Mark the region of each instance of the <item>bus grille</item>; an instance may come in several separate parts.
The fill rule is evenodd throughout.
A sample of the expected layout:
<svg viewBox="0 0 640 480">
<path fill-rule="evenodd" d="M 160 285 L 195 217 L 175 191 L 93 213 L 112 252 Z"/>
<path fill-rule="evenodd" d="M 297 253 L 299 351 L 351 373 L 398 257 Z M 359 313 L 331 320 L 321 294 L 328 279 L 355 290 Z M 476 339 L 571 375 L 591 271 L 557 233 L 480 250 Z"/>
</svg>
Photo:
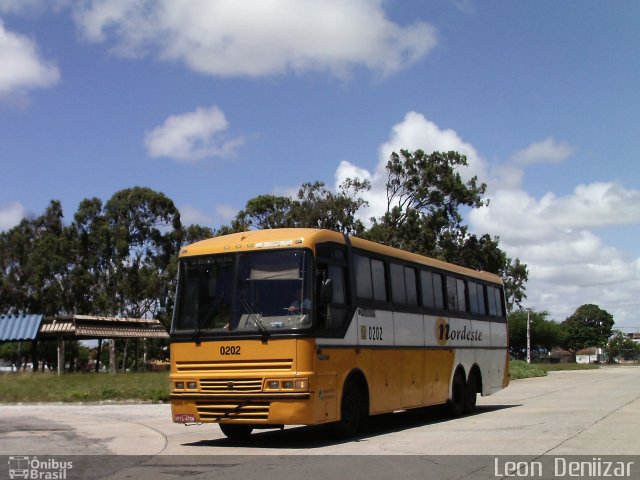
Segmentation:
<svg viewBox="0 0 640 480">
<path fill-rule="evenodd" d="M 263 420 L 268 420 L 270 403 L 266 401 L 236 402 L 216 401 L 198 401 L 196 404 L 198 414 L 201 421 L 214 420 L 212 421 L 232 419 Z"/>
<path fill-rule="evenodd" d="M 200 380 L 200 389 L 202 392 L 213 393 L 243 393 L 262 392 L 262 378 L 227 378 L 219 379 L 205 378 Z"/>
<path fill-rule="evenodd" d="M 237 360 L 223 361 L 190 361 L 176 362 L 176 372 L 239 372 L 251 370 L 255 370 L 290 371 L 293 364 L 293 359 L 273 359 L 271 360 L 247 360 L 241 361 Z"/>
</svg>

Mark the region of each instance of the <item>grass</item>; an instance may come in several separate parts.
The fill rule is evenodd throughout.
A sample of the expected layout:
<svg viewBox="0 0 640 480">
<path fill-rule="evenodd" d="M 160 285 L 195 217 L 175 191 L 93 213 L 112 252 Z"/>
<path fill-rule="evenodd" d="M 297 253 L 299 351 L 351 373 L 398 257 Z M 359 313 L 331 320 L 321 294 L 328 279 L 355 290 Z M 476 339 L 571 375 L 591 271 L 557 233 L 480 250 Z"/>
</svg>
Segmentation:
<svg viewBox="0 0 640 480">
<path fill-rule="evenodd" d="M 546 376 L 549 371 L 582 370 L 589 370 L 599 368 L 599 366 L 594 364 L 579 364 L 575 363 L 561 364 L 529 364 L 521 360 L 511 360 L 509 366 L 510 379 L 515 380 L 519 379 Z"/>
<path fill-rule="evenodd" d="M 156 403 L 169 401 L 169 377 L 167 372 L 150 372 L 148 373 L 119 373 L 115 374 L 99 373 L 76 373 L 59 376 L 55 374 L 47 373 L 0 374 L 0 403 L 37 402 L 87 402 L 110 401 L 148 401 Z M 598 365 L 580 364 L 528 364 L 521 360 L 511 360 L 509 367 L 511 380 L 546 376 L 548 371 L 569 370 L 582 370 L 598 368 Z"/>
<path fill-rule="evenodd" d="M 133 400 L 138 401 L 150 401 L 154 403 L 168 401 L 169 393 L 169 376 L 167 372 L 150 372 L 148 373 L 119 373 L 115 374 L 99 373 L 73 373 L 59 376 L 55 374 L 43 373 L 4 374 L 0 375 L 0 402 L 6 403 L 25 402 L 74 402 L 119 401 Z"/>
</svg>

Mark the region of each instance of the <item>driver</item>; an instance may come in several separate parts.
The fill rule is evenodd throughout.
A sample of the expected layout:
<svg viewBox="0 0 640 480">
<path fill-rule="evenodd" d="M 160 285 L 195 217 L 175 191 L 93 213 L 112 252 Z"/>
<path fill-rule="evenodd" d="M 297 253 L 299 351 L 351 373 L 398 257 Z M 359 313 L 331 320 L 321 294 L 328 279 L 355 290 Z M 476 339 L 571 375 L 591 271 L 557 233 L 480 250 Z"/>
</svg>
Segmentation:
<svg viewBox="0 0 640 480">
<path fill-rule="evenodd" d="M 311 307 L 311 303 L 310 299 L 302 297 L 302 290 L 298 287 L 296 291 L 295 299 L 291 303 L 287 310 L 288 312 L 293 313 L 300 313 L 303 311 L 309 310 Z"/>
</svg>

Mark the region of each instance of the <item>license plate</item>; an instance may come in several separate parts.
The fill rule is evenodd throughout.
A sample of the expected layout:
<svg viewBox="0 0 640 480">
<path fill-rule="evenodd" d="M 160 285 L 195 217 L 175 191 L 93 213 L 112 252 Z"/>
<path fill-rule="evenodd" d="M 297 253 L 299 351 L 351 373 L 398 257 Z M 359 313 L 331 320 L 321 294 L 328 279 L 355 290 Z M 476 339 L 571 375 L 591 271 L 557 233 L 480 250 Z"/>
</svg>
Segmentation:
<svg viewBox="0 0 640 480">
<path fill-rule="evenodd" d="M 195 422 L 195 416 L 191 414 L 178 414 L 174 415 L 174 422 L 179 423 L 190 423 Z"/>
</svg>

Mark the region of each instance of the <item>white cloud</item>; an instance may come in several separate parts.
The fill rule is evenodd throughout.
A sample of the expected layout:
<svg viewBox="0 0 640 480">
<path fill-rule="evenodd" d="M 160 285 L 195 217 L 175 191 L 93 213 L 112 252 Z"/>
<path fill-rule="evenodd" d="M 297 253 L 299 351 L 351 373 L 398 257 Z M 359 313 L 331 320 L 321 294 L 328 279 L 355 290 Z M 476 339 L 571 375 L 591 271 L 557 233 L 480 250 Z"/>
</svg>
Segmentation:
<svg viewBox="0 0 640 480">
<path fill-rule="evenodd" d="M 513 154 L 508 162 L 494 166 L 493 171 L 494 180 L 490 183 L 490 187 L 494 186 L 503 190 L 520 190 L 526 167 L 536 163 L 546 163 L 555 164 L 563 162 L 570 157 L 576 152 L 576 148 L 567 142 L 562 142 L 558 143 L 553 137 L 549 137 L 543 141 L 535 142 Z"/>
<path fill-rule="evenodd" d="M 212 220 L 207 214 L 196 208 L 190 205 L 184 205 L 179 208 L 181 220 L 182 225 L 194 225 L 192 224 L 207 225 L 212 224 Z"/>
<path fill-rule="evenodd" d="M 238 209 L 226 204 L 217 204 L 215 207 L 216 214 L 220 221 L 224 222 L 228 222 L 232 220 L 238 214 Z"/>
<path fill-rule="evenodd" d="M 6 96 L 10 94 L 23 94 L 30 89 L 49 87 L 57 83 L 60 78 L 59 70 L 53 63 L 42 60 L 38 54 L 36 44 L 27 37 L 10 31 L 5 28 L 4 23 L 0 19 L 0 96 Z"/>
<path fill-rule="evenodd" d="M 235 217 L 238 212 L 238 209 L 226 204 L 216 204 L 214 207 L 214 215 L 212 216 L 190 205 L 185 205 L 180 208 L 181 220 L 184 225 L 191 225 L 196 224 L 204 226 L 210 226 L 214 224 L 223 224 L 229 222 Z"/>
<path fill-rule="evenodd" d="M 362 167 L 358 167 L 345 160 L 341 162 L 335 174 L 336 188 L 348 177 L 370 180 L 372 188 L 364 197 L 369 203 L 369 209 L 364 209 L 363 220 L 367 221 L 372 217 L 380 217 L 387 209 L 386 189 L 387 174 L 386 165 L 392 152 L 398 152 L 402 149 L 413 151 L 420 149 L 428 153 L 436 151 L 457 151 L 467 156 L 468 167 L 462 167 L 458 170 L 461 176 L 465 181 L 477 175 L 481 182 L 487 178 L 486 163 L 477 152 L 473 146 L 463 141 L 455 131 L 450 129 L 443 129 L 417 112 L 408 112 L 402 121 L 393 126 L 388 140 L 380 146 L 378 162 L 374 171 L 370 172 Z"/>
<path fill-rule="evenodd" d="M 194 163 L 206 158 L 215 157 L 225 158 L 233 155 L 237 147 L 243 144 L 244 140 L 240 137 L 228 139 L 224 134 L 228 127 L 228 123 L 224 114 L 216 105 L 208 108 L 198 107 L 195 111 L 168 117 L 163 124 L 145 133 L 145 143 L 148 153 L 152 157 L 167 157 L 181 161 Z"/>
<path fill-rule="evenodd" d="M 599 228 L 617 226 L 636 226 L 640 224 L 640 190 L 629 189 L 616 182 L 597 182 L 576 186 L 571 194 L 562 197 L 549 192 L 539 198 L 532 196 L 521 187 L 527 165 L 537 161 L 560 162 L 576 150 L 566 143 L 558 143 L 551 138 L 531 145 L 499 168 L 500 182 L 491 179 L 487 173 L 487 163 L 472 145 L 465 142 L 455 131 L 443 129 L 420 114 L 410 111 L 403 121 L 393 126 L 388 140 L 380 146 L 378 162 L 373 172 L 343 160 L 336 170 L 336 188 L 346 177 L 356 177 L 372 181 L 372 190 L 367 198 L 372 206 L 363 215 L 364 219 L 383 213 L 386 207 L 386 173 L 384 167 L 391 151 L 423 149 L 426 153 L 436 150 L 456 150 L 468 156 L 469 166 L 460 173 L 464 179 L 477 174 L 480 180 L 489 183 L 490 202 L 487 206 L 469 211 L 466 220 L 474 233 L 500 236 L 500 246 L 512 258 L 520 258 L 529 268 L 526 306 L 549 311 L 553 319 L 562 321 L 584 303 L 595 303 L 613 314 L 617 326 L 638 325 L 637 311 L 640 307 L 640 258 L 635 254 L 622 251 L 607 244 L 595 231 Z"/>
<path fill-rule="evenodd" d="M 347 2 L 339 0 L 262 0 L 258 2 L 247 0 L 196 0 L 184 1 L 98 0 L 75 7 L 75 18 L 85 38 L 93 42 L 113 42 L 113 50 L 120 55 L 129 56 L 155 55 L 161 60 L 182 62 L 194 71 L 217 76 L 258 76 L 282 74 L 289 72 L 326 71 L 343 78 L 353 67 L 363 67 L 385 74 L 393 73 L 423 58 L 437 43 L 435 30 L 431 25 L 418 21 L 408 26 L 400 26 L 385 17 L 382 0 L 354 0 Z"/>
<path fill-rule="evenodd" d="M 525 165 L 536 163 L 560 163 L 575 153 L 575 148 L 567 142 L 557 143 L 552 136 L 542 141 L 533 143 L 526 148 L 515 153 L 511 158 L 516 164 Z"/>
<path fill-rule="evenodd" d="M 636 225 L 640 224 L 640 191 L 626 189 L 618 183 L 601 183 L 576 186 L 572 194 L 560 197 L 548 192 L 538 199 L 521 190 L 501 190 L 492 195 L 489 205 L 469 212 L 468 220 L 474 232 L 499 235 L 502 247 L 510 256 L 519 258 L 528 265 L 530 273 L 527 288 L 527 305 L 542 310 L 548 310 L 556 320 L 563 320 L 583 303 L 595 303 L 614 314 L 617 325 L 637 321 L 635 314 L 638 304 L 637 293 L 640 289 L 640 259 L 627 252 L 608 246 L 594 231 L 600 227 Z"/>
<path fill-rule="evenodd" d="M 72 0 L 0 0 L 0 13 L 19 14 L 28 14 L 41 13 L 50 10 L 54 12 L 57 12 L 68 6 Z"/>
<path fill-rule="evenodd" d="M 522 190 L 500 190 L 493 194 L 489 205 L 470 212 L 470 221 L 480 230 L 490 232 L 510 241 L 515 245 L 534 244 L 548 238 L 552 238 L 560 232 L 621 225 L 632 225 L 640 223 L 640 191 L 625 189 L 622 185 L 611 182 L 576 186 L 572 194 L 560 197 L 548 192 L 539 199 L 534 198 Z"/>
<path fill-rule="evenodd" d="M 3 208 L 0 208 L 0 231 L 2 231 L 10 229 L 19 223 L 26 215 L 26 209 L 18 202 L 14 202 Z"/>
</svg>

